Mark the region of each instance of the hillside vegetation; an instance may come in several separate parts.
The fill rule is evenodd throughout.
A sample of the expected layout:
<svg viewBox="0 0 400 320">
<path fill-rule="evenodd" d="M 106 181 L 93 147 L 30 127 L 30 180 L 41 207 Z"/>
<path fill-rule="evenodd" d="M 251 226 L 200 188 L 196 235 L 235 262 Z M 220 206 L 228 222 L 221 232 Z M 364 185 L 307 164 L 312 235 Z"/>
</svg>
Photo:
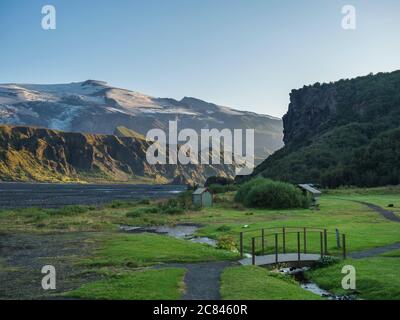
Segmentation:
<svg viewBox="0 0 400 320">
<path fill-rule="evenodd" d="M 266 160 L 256 168 L 254 175 L 261 175 L 265 177 L 294 183 L 309 182 L 319 183 L 327 187 L 335 187 L 349 185 L 364 187 L 395 185 L 400 184 L 400 70 L 392 73 L 383 73 L 326 84 L 317 84 L 292 91 L 288 113 L 284 117 L 284 135 L 285 147 Z"/>
</svg>

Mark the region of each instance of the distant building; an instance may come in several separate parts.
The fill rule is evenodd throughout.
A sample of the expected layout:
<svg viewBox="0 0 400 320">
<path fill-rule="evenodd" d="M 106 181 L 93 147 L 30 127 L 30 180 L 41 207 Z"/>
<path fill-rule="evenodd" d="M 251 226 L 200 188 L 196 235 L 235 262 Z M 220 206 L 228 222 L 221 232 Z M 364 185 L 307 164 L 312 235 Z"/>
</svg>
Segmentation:
<svg viewBox="0 0 400 320">
<path fill-rule="evenodd" d="M 319 204 L 318 203 L 318 198 L 322 193 L 322 192 L 316 189 L 313 185 L 309 184 L 299 184 L 298 187 L 302 190 L 304 194 L 308 194 L 311 195 L 312 199 L 312 207 L 314 208 L 318 208 Z"/>
<path fill-rule="evenodd" d="M 198 188 L 193 192 L 192 197 L 192 202 L 195 206 L 204 207 L 212 207 L 213 203 L 213 196 L 211 192 L 210 192 L 208 188 Z"/>
</svg>

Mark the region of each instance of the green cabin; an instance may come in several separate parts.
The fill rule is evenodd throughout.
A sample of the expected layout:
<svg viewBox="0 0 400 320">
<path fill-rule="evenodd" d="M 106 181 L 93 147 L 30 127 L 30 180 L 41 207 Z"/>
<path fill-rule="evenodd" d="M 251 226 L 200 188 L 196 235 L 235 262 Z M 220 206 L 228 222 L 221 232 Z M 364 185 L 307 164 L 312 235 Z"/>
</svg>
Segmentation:
<svg viewBox="0 0 400 320">
<path fill-rule="evenodd" d="M 210 192 L 208 188 L 198 188 L 193 192 L 192 197 L 192 201 L 193 205 L 201 207 L 212 207 L 213 203 L 213 196 L 211 192 Z"/>
</svg>

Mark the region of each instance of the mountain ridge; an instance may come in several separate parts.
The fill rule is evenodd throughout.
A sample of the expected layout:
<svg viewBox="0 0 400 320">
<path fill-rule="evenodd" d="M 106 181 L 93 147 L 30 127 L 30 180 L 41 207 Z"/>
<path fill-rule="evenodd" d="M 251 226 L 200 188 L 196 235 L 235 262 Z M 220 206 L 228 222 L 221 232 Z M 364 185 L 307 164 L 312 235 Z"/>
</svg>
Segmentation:
<svg viewBox="0 0 400 320">
<path fill-rule="evenodd" d="M 180 100 L 168 98 L 156 98 L 137 92 L 110 86 L 105 81 L 91 80 L 81 82 L 75 82 L 68 84 L 0 84 L 0 122 L 7 125 L 35 126 L 64 131 L 79 132 L 99 134 L 113 134 L 117 126 L 123 126 L 144 135 L 150 130 L 156 128 L 167 130 L 169 121 L 178 120 L 180 129 L 189 128 L 193 129 L 199 133 L 201 129 L 215 128 L 221 130 L 226 128 L 231 129 L 255 129 L 256 158 L 260 162 L 268 156 L 283 146 L 282 120 L 266 115 L 262 115 L 247 111 L 242 111 L 222 106 L 191 97 L 185 97 Z"/>
<path fill-rule="evenodd" d="M 162 164 L 149 165 L 146 160 L 146 152 L 150 144 L 146 140 L 128 137 L 118 137 L 114 135 L 100 135 L 59 131 L 42 128 L 0 125 L 0 181 L 63 182 L 130 183 L 187 184 L 195 184 L 204 183 L 209 176 L 224 176 L 230 178 L 234 177 L 234 166 L 224 165 L 182 165 Z"/>
</svg>

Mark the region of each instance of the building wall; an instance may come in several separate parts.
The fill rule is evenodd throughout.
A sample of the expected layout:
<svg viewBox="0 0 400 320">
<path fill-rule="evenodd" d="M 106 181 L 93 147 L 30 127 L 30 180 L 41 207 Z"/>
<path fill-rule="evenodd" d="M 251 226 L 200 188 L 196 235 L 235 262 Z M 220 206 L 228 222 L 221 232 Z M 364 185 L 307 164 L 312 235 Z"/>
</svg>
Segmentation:
<svg viewBox="0 0 400 320">
<path fill-rule="evenodd" d="M 202 206 L 202 195 L 194 195 L 192 196 L 193 202 L 193 204 L 197 206 Z"/>
<path fill-rule="evenodd" d="M 206 207 L 211 207 L 212 205 L 212 194 L 208 192 L 204 192 L 206 193 L 203 193 L 202 202 L 203 206 Z"/>
<path fill-rule="evenodd" d="M 213 199 L 212 194 L 208 192 L 204 192 L 204 193 L 200 195 L 196 194 L 197 195 L 192 195 L 192 201 L 194 205 L 204 207 L 211 207 L 213 204 Z"/>
</svg>

